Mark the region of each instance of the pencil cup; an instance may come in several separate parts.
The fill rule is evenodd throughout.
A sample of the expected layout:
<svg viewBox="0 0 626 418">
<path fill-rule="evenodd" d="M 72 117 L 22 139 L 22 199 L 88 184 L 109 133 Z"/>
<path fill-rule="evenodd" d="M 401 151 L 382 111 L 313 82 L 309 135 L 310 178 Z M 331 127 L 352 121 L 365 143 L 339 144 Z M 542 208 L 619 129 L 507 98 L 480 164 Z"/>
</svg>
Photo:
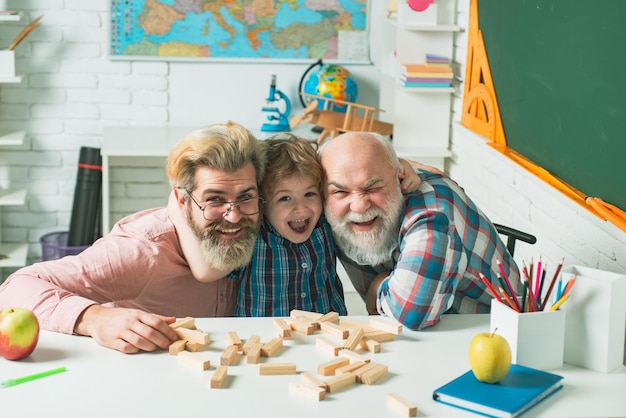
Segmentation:
<svg viewBox="0 0 626 418">
<path fill-rule="evenodd" d="M 562 276 L 564 281 L 576 274 L 576 279 L 567 302 L 562 305 L 562 309 L 567 312 L 565 331 L 565 347 L 564 362 L 604 373 L 609 372 L 622 364 L 624 357 L 624 336 L 626 321 L 626 275 L 577 266 L 568 266 L 562 270 Z"/>
<path fill-rule="evenodd" d="M 550 369 L 558 369 L 563 367 L 564 351 L 565 312 L 560 310 L 520 313 L 493 298 L 491 305 L 490 329 L 505 338 L 511 347 L 512 357 L 512 363 L 543 370 Z"/>
</svg>

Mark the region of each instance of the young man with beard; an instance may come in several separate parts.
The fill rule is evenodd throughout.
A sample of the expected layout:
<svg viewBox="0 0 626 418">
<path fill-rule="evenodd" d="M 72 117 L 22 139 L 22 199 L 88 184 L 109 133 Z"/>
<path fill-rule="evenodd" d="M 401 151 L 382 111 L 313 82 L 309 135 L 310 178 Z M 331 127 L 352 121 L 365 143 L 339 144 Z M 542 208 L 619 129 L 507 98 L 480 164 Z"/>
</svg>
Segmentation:
<svg viewBox="0 0 626 418">
<path fill-rule="evenodd" d="M 163 349 L 178 338 L 170 325 L 178 317 L 192 316 L 197 317 L 229 316 L 233 314 L 237 289 L 233 281 L 225 279 L 205 284 L 194 278 L 182 251 L 175 226 L 167 216 L 167 209 L 163 207 L 142 211 L 120 220 L 109 234 L 78 255 L 39 263 L 23 268 L 12 274 L 0 288 L 0 308 L 21 307 L 33 310 L 45 330 L 90 336 L 99 344 L 126 353 Z M 265 165 L 265 147 L 240 125 L 230 122 L 200 129 L 191 133 L 176 144 L 168 156 L 167 173 L 172 187 L 186 189 L 200 201 L 209 203 L 204 211 L 212 221 L 206 220 L 202 211 L 190 210 L 189 223 L 200 241 L 206 258 L 218 268 L 229 271 L 249 263 L 260 223 L 259 184 L 263 177 Z"/>
<path fill-rule="evenodd" d="M 391 143 L 375 133 L 348 132 L 326 142 L 320 151 L 324 174 L 325 212 L 339 250 L 339 256 L 354 286 L 366 303 L 368 312 L 391 316 L 410 329 L 417 330 L 436 324 L 444 313 L 488 313 L 492 296 L 479 276 L 480 272 L 495 285 L 499 287 L 497 262 L 500 262 L 515 291 L 519 290 L 519 270 L 493 225 L 457 184 L 445 175 L 428 171 L 420 171 L 421 184 L 416 192 L 402 196 L 397 179 L 400 164 Z"/>
</svg>

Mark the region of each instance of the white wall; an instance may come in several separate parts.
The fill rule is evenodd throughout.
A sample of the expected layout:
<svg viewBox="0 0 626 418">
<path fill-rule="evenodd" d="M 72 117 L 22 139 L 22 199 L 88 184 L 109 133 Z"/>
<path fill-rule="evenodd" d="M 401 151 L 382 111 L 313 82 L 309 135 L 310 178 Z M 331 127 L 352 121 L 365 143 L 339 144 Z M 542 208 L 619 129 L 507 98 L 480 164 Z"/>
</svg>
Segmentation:
<svg viewBox="0 0 626 418">
<path fill-rule="evenodd" d="M 103 127 L 109 125 L 155 125 L 196 126 L 233 119 L 254 129 L 262 123 L 264 115 L 261 110 L 268 92 L 270 76 L 276 73 L 279 86 L 291 99 L 297 112 L 297 84 L 306 64 L 248 64 L 109 61 L 108 56 L 108 0 L 0 0 L 0 8 L 24 10 L 30 19 L 43 13 L 42 26 L 17 48 L 17 70 L 25 76 L 20 85 L 0 85 L 0 125 L 2 129 L 26 129 L 29 136 L 27 143 L 17 149 L 0 149 L 0 186 L 27 187 L 29 194 L 26 207 L 4 207 L 1 213 L 2 239 L 8 241 L 30 241 L 30 262 L 40 258 L 39 237 L 47 232 L 67 229 L 70 220 L 79 147 L 84 146 L 100 147 Z M 460 101 L 457 96 L 451 144 L 454 155 L 449 165 L 450 173 L 494 220 L 537 234 L 539 241 L 531 250 L 520 243 L 517 252 L 521 257 L 541 255 L 554 265 L 564 255 L 567 263 L 575 263 L 626 273 L 626 234 L 598 219 L 496 153 L 479 138 L 458 126 Z M 117 217 L 142 208 L 164 204 L 167 188 L 161 160 L 157 159 L 147 166 L 115 169 L 112 173 L 113 211 Z M 346 65 L 357 77 L 360 90 L 358 102 L 373 106 L 378 104 L 378 63 L 380 32 L 386 1 L 373 0 L 372 43 L 373 66 Z M 0 47 L 5 47 L 22 28 L 23 24 L 0 24 Z M 466 38 L 463 33 L 457 40 L 456 61 L 464 63 Z M 459 0 L 461 4 L 460 24 L 466 25 L 468 0 Z"/>
</svg>

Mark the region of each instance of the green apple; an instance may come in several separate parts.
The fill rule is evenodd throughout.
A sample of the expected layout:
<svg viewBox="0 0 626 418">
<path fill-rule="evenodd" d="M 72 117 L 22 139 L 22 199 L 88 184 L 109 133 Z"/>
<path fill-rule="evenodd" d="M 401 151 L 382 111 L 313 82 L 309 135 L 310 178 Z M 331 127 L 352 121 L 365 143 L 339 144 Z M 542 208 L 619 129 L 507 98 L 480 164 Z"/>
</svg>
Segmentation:
<svg viewBox="0 0 626 418">
<path fill-rule="evenodd" d="M 9 360 L 20 360 L 30 355 L 34 350 L 37 344 L 40 330 L 38 319 L 33 312 L 24 308 L 11 307 L 0 310 L 0 355 Z"/>
<path fill-rule="evenodd" d="M 508 373 L 511 363 L 512 356 L 510 346 L 506 339 L 495 332 L 491 333 L 486 332 L 475 335 L 470 343 L 468 356 L 472 372 L 478 381 L 488 383 L 497 383 Z"/>
</svg>

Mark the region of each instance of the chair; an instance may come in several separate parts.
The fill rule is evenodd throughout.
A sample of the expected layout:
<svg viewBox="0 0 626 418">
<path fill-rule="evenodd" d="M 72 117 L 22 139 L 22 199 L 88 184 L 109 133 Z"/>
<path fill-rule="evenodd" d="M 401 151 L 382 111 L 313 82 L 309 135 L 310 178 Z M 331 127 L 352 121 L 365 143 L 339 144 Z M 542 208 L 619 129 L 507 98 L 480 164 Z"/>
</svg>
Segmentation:
<svg viewBox="0 0 626 418">
<path fill-rule="evenodd" d="M 494 224 L 498 233 L 507 237 L 507 241 L 506 245 L 509 252 L 512 256 L 514 255 L 515 245 L 517 240 L 519 240 L 531 244 L 535 244 L 537 240 L 535 236 L 526 233 L 510 227 L 498 224 Z"/>
</svg>

